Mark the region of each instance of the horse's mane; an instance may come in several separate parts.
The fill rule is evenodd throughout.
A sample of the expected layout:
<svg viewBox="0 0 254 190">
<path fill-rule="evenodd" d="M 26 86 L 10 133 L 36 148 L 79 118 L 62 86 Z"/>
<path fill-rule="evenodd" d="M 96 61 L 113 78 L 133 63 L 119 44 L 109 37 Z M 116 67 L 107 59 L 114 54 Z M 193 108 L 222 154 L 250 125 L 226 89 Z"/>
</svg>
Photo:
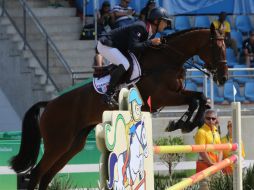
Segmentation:
<svg viewBox="0 0 254 190">
<path fill-rule="evenodd" d="M 170 40 L 172 38 L 183 35 L 189 32 L 194 32 L 192 31 L 201 30 L 208 29 L 210 28 L 198 27 L 193 27 L 195 28 L 191 28 L 189 29 L 183 30 L 173 33 L 169 34 L 165 36 L 162 37 L 166 39 L 166 40 Z"/>
</svg>

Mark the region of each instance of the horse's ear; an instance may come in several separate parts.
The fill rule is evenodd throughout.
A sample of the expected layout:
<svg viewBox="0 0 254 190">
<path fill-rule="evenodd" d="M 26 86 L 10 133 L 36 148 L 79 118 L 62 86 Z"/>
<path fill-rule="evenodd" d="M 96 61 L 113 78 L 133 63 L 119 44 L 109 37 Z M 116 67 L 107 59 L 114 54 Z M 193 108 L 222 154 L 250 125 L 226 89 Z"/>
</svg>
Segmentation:
<svg viewBox="0 0 254 190">
<path fill-rule="evenodd" d="M 213 23 L 212 23 L 210 27 L 210 30 L 214 32 L 215 31 L 215 27 Z"/>
<path fill-rule="evenodd" d="M 210 27 L 211 33 L 215 33 L 215 27 L 214 23 L 211 23 Z"/>
</svg>

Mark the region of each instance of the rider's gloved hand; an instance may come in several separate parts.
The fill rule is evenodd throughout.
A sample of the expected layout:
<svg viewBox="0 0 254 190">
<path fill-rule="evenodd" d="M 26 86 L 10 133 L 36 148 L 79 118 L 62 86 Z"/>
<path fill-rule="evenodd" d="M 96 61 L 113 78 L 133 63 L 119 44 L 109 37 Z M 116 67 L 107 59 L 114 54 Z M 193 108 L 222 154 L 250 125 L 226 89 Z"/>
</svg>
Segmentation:
<svg viewBox="0 0 254 190">
<path fill-rule="evenodd" d="M 159 38 L 153 38 L 152 40 L 151 38 L 152 45 L 157 46 L 161 44 L 161 39 Z"/>
</svg>

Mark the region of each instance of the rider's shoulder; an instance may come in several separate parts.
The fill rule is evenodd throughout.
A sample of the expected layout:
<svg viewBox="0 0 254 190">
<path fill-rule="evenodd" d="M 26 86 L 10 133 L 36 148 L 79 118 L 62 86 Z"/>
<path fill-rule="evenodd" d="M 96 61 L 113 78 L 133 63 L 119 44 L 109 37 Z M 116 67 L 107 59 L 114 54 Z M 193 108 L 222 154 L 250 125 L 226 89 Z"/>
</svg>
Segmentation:
<svg viewBox="0 0 254 190">
<path fill-rule="evenodd" d="M 144 21 L 138 20 L 139 21 L 135 21 L 132 25 L 132 27 L 139 27 L 146 28 L 146 25 Z"/>
</svg>

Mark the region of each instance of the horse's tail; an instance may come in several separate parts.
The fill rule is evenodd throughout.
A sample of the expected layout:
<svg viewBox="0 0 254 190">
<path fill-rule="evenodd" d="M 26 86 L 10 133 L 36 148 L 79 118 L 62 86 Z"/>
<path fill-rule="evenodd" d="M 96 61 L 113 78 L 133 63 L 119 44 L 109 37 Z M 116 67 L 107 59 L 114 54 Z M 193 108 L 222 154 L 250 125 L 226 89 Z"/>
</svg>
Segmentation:
<svg viewBox="0 0 254 190">
<path fill-rule="evenodd" d="M 116 162 L 117 164 L 118 159 L 115 153 L 112 152 L 109 157 L 109 166 L 108 164 L 109 168 L 109 172 L 110 176 L 109 175 L 109 180 L 107 180 L 107 184 L 109 189 L 112 189 L 113 188 L 114 176 L 114 169 Z"/>
<path fill-rule="evenodd" d="M 16 156 L 12 157 L 10 161 L 10 164 L 13 170 L 18 173 L 25 171 L 32 168 L 35 164 L 39 153 L 40 144 L 41 140 L 41 136 L 39 128 L 39 122 L 40 108 L 45 108 L 48 102 L 43 101 L 35 104 L 25 113 L 22 124 L 22 133 L 21 144 L 19 152 Z"/>
</svg>

